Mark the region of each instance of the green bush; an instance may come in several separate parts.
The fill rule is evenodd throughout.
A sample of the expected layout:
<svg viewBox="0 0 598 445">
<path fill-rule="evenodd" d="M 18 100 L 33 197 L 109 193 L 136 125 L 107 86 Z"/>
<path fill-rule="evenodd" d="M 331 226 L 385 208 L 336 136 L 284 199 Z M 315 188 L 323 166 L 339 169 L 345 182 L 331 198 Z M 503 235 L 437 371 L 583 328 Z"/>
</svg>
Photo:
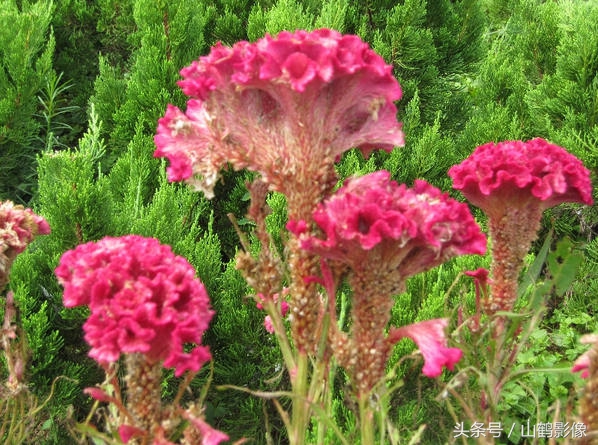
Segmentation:
<svg viewBox="0 0 598 445">
<path fill-rule="evenodd" d="M 0 197 L 29 203 L 51 223 L 52 234 L 36 241 L 15 263 L 11 278 L 32 352 L 30 378 L 33 392 L 44 398 L 55 378 L 64 375 L 47 410 L 47 443 L 68 443 L 69 405 L 76 420 L 84 417 L 91 401 L 80 391 L 101 379 L 101 371 L 89 360 L 81 329 L 85 311 L 64 309 L 53 271 L 62 253 L 80 243 L 131 233 L 157 237 L 191 262 L 206 285 L 217 314 L 205 339 L 214 354 L 214 381 L 208 397 L 208 421 L 234 438 L 249 437 L 257 443 L 284 442 L 284 429 L 272 404 L 235 389 L 217 390 L 215 386 L 229 384 L 262 391 L 288 388 L 287 378 L 279 373 L 281 358 L 274 341 L 263 328 L 263 315 L 248 296 L 251 292 L 234 267 L 234 257 L 241 244 L 228 215 L 233 214 L 255 253 L 260 248 L 245 217 L 248 199 L 245 183 L 253 177 L 248 172 L 225 172 L 212 202 L 182 186 L 166 182 L 163 161 L 153 158 L 155 129 L 169 102 L 184 108 L 184 97 L 176 85 L 180 69 L 207 52 L 219 40 L 228 45 L 243 39 L 252 40 L 286 29 L 328 27 L 361 36 L 392 65 L 405 95 L 398 105 L 406 136 L 406 145 L 389 153 L 375 153 L 367 160 L 357 150 L 346 153 L 336 167 L 340 179 L 382 168 L 390 170 L 394 179 L 408 184 L 420 177 L 449 192 L 451 184 L 445 172 L 483 142 L 543 137 L 563 146 L 582 159 L 597 179 L 598 163 L 598 6 L 591 2 L 543 2 L 538 0 L 432 1 L 421 0 L 352 2 L 345 0 L 308 1 L 282 0 L 275 1 L 223 0 L 208 2 L 138 0 L 85 2 L 78 0 L 60 2 L 1 0 L 0 13 Z M 562 206 L 546 216 L 544 226 L 577 241 L 588 241 L 578 280 L 556 301 L 552 313 L 532 338 L 520 365 L 567 366 L 582 349 L 575 343 L 580 334 L 596 329 L 595 323 L 582 317 L 596 293 L 598 250 L 594 239 L 598 222 L 597 209 Z M 464 258 L 410 280 L 406 294 L 397 296 L 392 322 L 400 325 L 431 317 L 450 316 L 455 321 L 459 307 L 473 311 L 473 287 L 458 273 L 479 267 L 483 261 Z M 399 343 L 390 366 L 397 368 L 394 383 L 404 385 L 393 396 L 391 414 L 398 422 L 402 437 L 411 437 L 420 424 L 434 416 L 442 427 L 424 432 L 426 441 L 447 440 L 453 420 L 436 400 L 438 384 L 407 373 L 418 369 L 418 361 L 397 359 L 415 348 L 409 340 Z M 526 382 L 543 391 L 542 410 L 546 410 L 570 388 L 572 379 L 537 375 Z M 278 252 L 282 256 L 286 208 L 283 195 L 272 194 L 267 200 L 273 212 L 266 221 Z M 347 409 L 343 375 L 336 380 L 332 415 L 349 431 L 355 421 Z M 505 403 L 522 408 L 512 416 L 527 416 L 535 407 L 519 389 L 512 388 Z"/>
</svg>

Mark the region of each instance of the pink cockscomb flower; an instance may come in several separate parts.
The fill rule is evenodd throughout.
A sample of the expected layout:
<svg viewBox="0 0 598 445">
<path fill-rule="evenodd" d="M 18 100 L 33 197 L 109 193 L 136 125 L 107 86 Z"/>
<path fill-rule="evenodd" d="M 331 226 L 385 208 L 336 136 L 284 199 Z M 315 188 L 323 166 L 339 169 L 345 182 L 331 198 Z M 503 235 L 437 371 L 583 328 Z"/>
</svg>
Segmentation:
<svg viewBox="0 0 598 445">
<path fill-rule="evenodd" d="M 562 148 L 539 138 L 526 142 L 512 141 L 485 144 L 479 147 L 463 162 L 450 168 L 448 173 L 453 180 L 453 187 L 461 191 L 470 202 L 480 208 L 487 214 L 490 236 L 492 240 L 491 295 L 484 306 L 486 313 L 493 314 L 498 311 L 512 311 L 517 297 L 518 281 L 524 258 L 537 235 L 543 211 L 550 207 L 566 202 L 592 204 L 592 189 L 589 172 L 577 158 Z"/>
<path fill-rule="evenodd" d="M 453 180 L 453 187 L 461 191 L 470 202 L 479 207 L 492 217 L 501 217 L 511 208 L 525 206 L 531 203 L 545 209 L 566 202 L 576 202 L 589 205 L 592 203 L 592 188 L 589 173 L 580 160 L 562 148 L 539 138 L 527 142 L 513 141 L 486 144 L 479 147 L 463 162 L 450 168 L 448 174 Z"/>
<path fill-rule="evenodd" d="M 346 263 L 355 271 L 370 263 L 373 258 L 378 258 L 384 265 L 385 270 L 397 270 L 403 279 L 436 266 L 454 256 L 466 254 L 483 254 L 486 250 L 486 240 L 465 204 L 460 203 L 423 180 L 416 180 L 412 189 L 390 180 L 390 172 L 378 171 L 370 174 L 348 180 L 343 187 L 315 209 L 312 217 L 323 232 L 323 238 L 305 233 L 306 225 L 292 220 L 287 227 L 295 230 L 295 234 L 300 236 L 301 247 L 327 259 Z"/>
<path fill-rule="evenodd" d="M 8 280 L 8 274 L 12 263 L 18 254 L 24 251 L 28 244 L 30 244 L 37 235 L 44 235 L 50 233 L 50 226 L 44 218 L 36 214 L 30 209 L 19 205 L 15 205 L 10 201 L 0 202 L 0 291 Z"/>
<path fill-rule="evenodd" d="M 84 244 L 64 253 L 55 272 L 64 289 L 63 301 L 66 307 L 85 305 L 90 307 L 90 316 L 83 326 L 85 338 L 91 347 L 89 355 L 103 365 L 116 362 L 122 353 L 142 353 L 151 364 L 163 361 L 164 366 L 174 368 L 176 376 L 180 376 L 187 370 L 195 372 L 211 358 L 208 348 L 200 345 L 203 333 L 207 328 L 213 314 L 204 285 L 195 276 L 195 269 L 182 257 L 174 255 L 170 247 L 160 244 L 158 240 L 134 235 L 117 238 L 107 237 L 99 241 Z M 185 352 L 184 345 L 196 345 L 190 350 Z"/>
<path fill-rule="evenodd" d="M 313 213 L 313 219 L 320 229 L 318 234 L 309 233 L 307 224 L 292 219 L 286 227 L 298 237 L 302 248 L 321 257 L 335 269 L 338 276 L 348 273 L 348 279 L 353 291 L 351 314 L 352 322 L 350 335 L 338 331 L 332 323 L 333 349 L 341 365 L 347 369 L 356 386 L 359 397 L 367 397 L 383 376 L 392 345 L 386 337 L 385 331 L 388 325 L 394 301 L 391 296 L 404 291 L 406 278 L 441 264 L 454 256 L 468 254 L 483 254 L 486 250 L 486 239 L 475 222 L 466 204 L 460 203 L 426 182 L 418 180 L 411 189 L 390 180 L 390 172 L 380 171 L 351 179 L 328 199 L 317 206 Z M 326 288 L 335 289 L 330 284 Z"/>
<path fill-rule="evenodd" d="M 254 43 L 242 41 L 229 48 L 218 43 L 209 53 L 182 70 L 183 79 L 179 83 L 184 93 L 190 97 L 185 113 L 170 105 L 158 125 L 155 156 L 169 158 L 168 176 L 171 181 L 185 180 L 211 197 L 220 170 L 230 163 L 235 169 L 247 168 L 260 173 L 271 189 L 286 192 L 300 182 L 329 187 L 333 161 L 350 148 L 359 146 L 366 155 L 374 148 L 389 150 L 404 143 L 401 124 L 397 122 L 394 101 L 401 98 L 401 90 L 388 64 L 357 36 L 341 34 L 328 28 L 314 31 L 282 32 L 275 37 L 267 36 Z"/>
<path fill-rule="evenodd" d="M 429 377 L 439 377 L 444 366 L 453 371 L 455 364 L 462 358 L 462 351 L 457 348 L 447 347 L 447 340 L 444 332 L 448 324 L 447 319 L 434 319 L 420 322 L 398 328 L 393 328 L 389 333 L 388 341 L 395 343 L 401 339 L 407 337 L 413 340 L 417 345 L 424 358 L 425 362 L 424 366 L 422 370 L 423 374 Z"/>
</svg>

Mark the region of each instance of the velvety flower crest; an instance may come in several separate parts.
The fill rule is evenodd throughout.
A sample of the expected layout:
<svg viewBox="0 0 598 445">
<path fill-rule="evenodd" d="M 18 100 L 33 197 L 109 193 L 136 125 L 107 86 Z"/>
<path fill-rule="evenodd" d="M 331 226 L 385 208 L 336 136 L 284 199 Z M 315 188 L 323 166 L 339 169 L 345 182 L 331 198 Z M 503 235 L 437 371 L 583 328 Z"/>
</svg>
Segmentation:
<svg viewBox="0 0 598 445">
<path fill-rule="evenodd" d="M 327 28 L 314 31 L 282 32 L 275 37 L 268 35 L 254 43 L 242 41 L 229 48 L 218 43 L 210 52 L 181 71 L 183 78 L 178 84 L 190 99 L 185 113 L 170 105 L 158 125 L 155 156 L 169 158 L 168 176 L 171 181 L 184 180 L 210 196 L 220 170 L 230 164 L 236 169 L 246 168 L 259 172 L 272 189 L 284 191 L 288 178 L 302 176 L 301 169 L 320 169 L 323 163 L 331 163 L 345 151 L 357 146 L 367 154 L 374 148 L 389 150 L 405 143 L 400 123 L 396 122 L 396 108 L 393 102 L 401 98 L 401 88 L 392 75 L 392 67 L 355 35 L 343 35 Z"/>
<path fill-rule="evenodd" d="M 89 355 L 103 365 L 117 361 L 122 353 L 143 353 L 150 362 L 164 361 L 164 366 L 174 368 L 177 377 L 188 370 L 195 372 L 211 358 L 208 348 L 200 345 L 203 332 L 207 329 L 213 314 L 204 285 L 195 276 L 195 269 L 183 258 L 174 254 L 169 246 L 160 244 L 158 240 L 134 235 L 115 238 L 107 237 L 97 242 L 86 243 L 64 253 L 55 272 L 64 289 L 63 301 L 66 307 L 86 305 L 90 308 L 90 316 L 83 326 L 86 341 L 92 346 Z M 196 345 L 189 352 L 183 350 L 186 344 Z"/>
<path fill-rule="evenodd" d="M 307 226 L 303 222 L 291 221 L 287 227 L 300 237 L 301 247 L 325 258 L 343 262 L 358 268 L 376 248 L 388 263 L 400 267 L 406 277 L 438 265 L 453 256 L 464 254 L 483 254 L 486 249 L 486 239 L 475 222 L 466 205 L 458 202 L 423 180 L 417 180 L 412 188 L 390 181 L 390 172 L 378 171 L 358 178 L 351 178 L 333 195 L 314 210 L 313 218 L 323 233 L 323 238 L 306 233 Z"/>
<path fill-rule="evenodd" d="M 524 205 L 530 199 L 540 202 L 541 208 L 545 209 L 566 202 L 576 202 L 590 205 L 592 201 L 592 190 L 589 172 L 579 159 L 562 148 L 543 139 L 537 138 L 526 142 L 518 141 L 492 142 L 480 146 L 463 162 L 450 168 L 448 174 L 453 180 L 453 187 L 460 190 L 471 203 L 481 208 L 491 216 L 499 214 L 505 206 Z"/>
<path fill-rule="evenodd" d="M 417 345 L 424 358 L 425 362 L 422 371 L 427 377 L 439 377 L 444 366 L 453 371 L 455 364 L 461 359 L 463 352 L 457 348 L 447 347 L 447 340 L 444 332 L 449 322 L 445 319 L 434 319 L 420 322 L 397 328 L 391 328 L 388 339 L 391 343 L 395 343 L 401 339 L 407 337 L 413 340 Z"/>
</svg>

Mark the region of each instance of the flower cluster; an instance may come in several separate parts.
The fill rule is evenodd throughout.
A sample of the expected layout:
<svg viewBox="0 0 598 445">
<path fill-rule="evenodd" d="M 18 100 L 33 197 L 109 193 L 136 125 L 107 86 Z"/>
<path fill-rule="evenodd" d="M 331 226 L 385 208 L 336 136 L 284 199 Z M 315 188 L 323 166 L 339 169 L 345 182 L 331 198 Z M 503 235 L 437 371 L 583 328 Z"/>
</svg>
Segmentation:
<svg viewBox="0 0 598 445">
<path fill-rule="evenodd" d="M 217 43 L 208 54 L 181 71 L 184 78 L 179 84 L 186 95 L 190 96 L 185 113 L 170 105 L 158 125 L 155 156 L 169 158 L 168 176 L 171 181 L 186 181 L 211 197 L 220 170 L 229 163 L 236 169 L 247 168 L 261 173 L 263 180 L 276 190 L 283 191 L 290 177 L 313 181 L 319 179 L 317 172 L 325 164 L 330 168 L 335 158 L 352 147 L 360 147 L 366 155 L 374 148 L 391 149 L 404 143 L 401 125 L 396 120 L 396 108 L 393 102 L 401 98 L 401 90 L 388 64 L 357 36 L 341 34 L 328 28 L 314 31 L 281 32 L 275 38 L 268 36 L 253 43 L 242 41 L 229 48 Z M 302 173 L 302 169 L 310 170 L 312 176 Z"/>
<path fill-rule="evenodd" d="M 36 235 L 50 234 L 50 226 L 44 218 L 32 212 L 30 208 L 25 208 L 10 201 L 0 202 L 0 277 L 0 283 L 2 288 L 6 283 L 6 276 L 15 257 L 25 249 L 29 243 L 31 243 Z"/>
<path fill-rule="evenodd" d="M 195 276 L 195 270 L 184 258 L 174 255 L 169 246 L 162 245 L 155 239 L 131 235 L 118 238 L 107 237 L 99 241 L 80 245 L 64 254 L 55 272 L 64 289 L 63 301 L 66 307 L 88 305 L 92 313 L 84 324 L 85 338 L 91 347 L 90 356 L 103 365 L 117 361 L 121 353 L 142 353 L 152 364 L 164 360 L 164 366 L 174 368 L 178 377 L 188 370 L 195 372 L 211 357 L 207 347 L 200 346 L 202 334 L 207 328 L 213 314 L 205 288 Z M 197 345 L 189 352 L 185 352 L 183 348 L 187 343 Z"/>
<path fill-rule="evenodd" d="M 287 227 L 300 236 L 302 248 L 328 259 L 348 264 L 354 270 L 362 268 L 376 254 L 389 269 L 397 269 L 403 279 L 436 266 L 453 256 L 467 254 L 483 254 L 486 250 L 486 240 L 465 204 L 458 202 L 423 180 L 416 180 L 412 189 L 390 180 L 390 172 L 378 171 L 349 181 L 331 197 L 316 208 L 312 216 L 326 237 L 322 238 L 305 233 L 306 225 L 292 220 Z"/>
<path fill-rule="evenodd" d="M 490 216 L 502 216 L 510 206 L 525 206 L 530 200 L 539 202 L 542 209 L 546 209 L 564 202 L 577 202 L 589 205 L 592 203 L 592 190 L 589 173 L 580 160 L 562 148 L 539 138 L 528 141 L 507 141 L 496 144 L 490 143 L 480 146 L 461 164 L 451 167 L 448 172 L 453 181 L 453 187 L 461 191 L 470 202 L 484 210 Z"/>
</svg>

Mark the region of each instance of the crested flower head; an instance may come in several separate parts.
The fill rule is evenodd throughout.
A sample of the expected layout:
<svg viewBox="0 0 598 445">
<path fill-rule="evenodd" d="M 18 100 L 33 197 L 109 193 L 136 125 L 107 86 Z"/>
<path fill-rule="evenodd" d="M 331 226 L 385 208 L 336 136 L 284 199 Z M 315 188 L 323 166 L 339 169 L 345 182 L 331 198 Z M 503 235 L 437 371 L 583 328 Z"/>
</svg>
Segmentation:
<svg viewBox="0 0 598 445">
<path fill-rule="evenodd" d="M 323 238 L 305 233 L 306 225 L 292 220 L 287 227 L 301 237 L 301 247 L 325 258 L 346 263 L 356 270 L 366 263 L 371 255 L 375 254 L 392 268 L 397 268 L 404 278 L 434 267 L 454 256 L 465 254 L 483 254 L 486 249 L 486 239 L 475 222 L 466 205 L 458 202 L 426 182 L 418 179 L 412 188 L 390 181 L 390 172 L 380 171 L 349 180 L 336 193 L 317 207 L 312 216 L 323 233 Z"/>
<path fill-rule="evenodd" d="M 544 209 L 566 202 L 576 202 L 590 205 L 592 201 L 592 191 L 589 173 L 580 160 L 562 148 L 539 138 L 527 142 L 513 141 L 486 144 L 478 147 L 469 158 L 449 169 L 449 175 L 453 180 L 453 186 L 462 192 L 469 201 L 483 210 L 490 216 L 502 216 L 507 208 L 514 206 L 524 206 L 531 201 L 536 201 Z"/>
<path fill-rule="evenodd" d="M 169 246 L 161 245 L 156 239 L 130 235 L 118 238 L 107 237 L 99 241 L 84 244 L 64 253 L 55 272 L 59 281 L 64 287 L 64 305 L 68 307 L 88 305 L 91 313 L 84 325 L 85 338 L 91 347 L 90 356 L 103 365 L 117 361 L 121 353 L 143 353 L 150 362 L 164 361 L 164 366 L 174 368 L 177 376 L 182 375 L 186 370 L 198 371 L 203 364 L 211 358 L 207 347 L 197 346 L 187 352 L 183 349 L 186 344 L 200 345 L 202 334 L 207 328 L 213 314 L 204 285 L 195 276 L 195 269 L 183 258 L 174 254 Z"/>
<path fill-rule="evenodd" d="M 170 105 L 158 125 L 155 156 L 169 158 L 168 176 L 171 181 L 184 180 L 211 196 L 219 170 L 230 164 L 236 169 L 246 168 L 259 172 L 272 189 L 284 192 L 290 178 L 305 181 L 311 176 L 313 181 L 324 164 L 329 165 L 346 150 L 358 146 L 366 155 L 374 148 L 389 150 L 404 143 L 401 125 L 396 120 L 396 108 L 393 102 L 401 98 L 401 90 L 388 64 L 357 36 L 341 34 L 328 28 L 314 31 L 282 32 L 275 37 L 267 36 L 254 43 L 242 41 L 229 48 L 218 43 L 209 53 L 182 70 L 183 79 L 179 83 L 184 93 L 191 98 L 184 113 Z"/>
<path fill-rule="evenodd" d="M 462 351 L 457 348 L 447 347 L 447 340 L 444 332 L 448 324 L 447 319 L 434 319 L 420 322 L 398 328 L 392 328 L 388 337 L 388 342 L 395 343 L 405 337 L 411 338 L 417 345 L 425 361 L 422 373 L 428 377 L 438 377 L 442 372 L 442 367 L 446 367 L 453 371 L 455 364 L 462 358 Z"/>
</svg>

